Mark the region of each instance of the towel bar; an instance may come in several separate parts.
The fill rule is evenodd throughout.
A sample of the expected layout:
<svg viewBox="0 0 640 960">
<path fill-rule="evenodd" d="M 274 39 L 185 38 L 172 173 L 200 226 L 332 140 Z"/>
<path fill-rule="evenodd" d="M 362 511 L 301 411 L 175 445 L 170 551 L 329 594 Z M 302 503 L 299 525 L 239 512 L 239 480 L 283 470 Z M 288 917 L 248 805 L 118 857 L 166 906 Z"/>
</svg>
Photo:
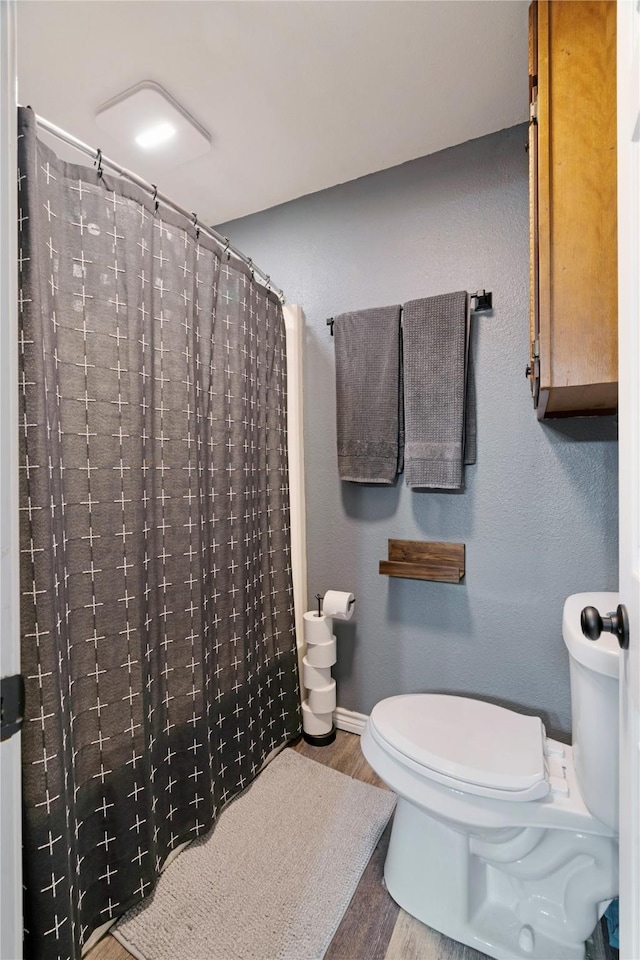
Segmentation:
<svg viewBox="0 0 640 960">
<path fill-rule="evenodd" d="M 476 313 L 483 312 L 488 312 L 493 309 L 492 296 L 492 292 L 482 289 L 473 294 L 468 295 L 471 301 L 476 301 L 475 305 L 472 305 L 472 312 Z M 326 320 L 326 325 L 330 327 L 330 335 L 334 336 L 334 328 L 335 318 L 331 317 Z M 401 318 L 402 316 L 402 307 L 401 309 Z"/>
</svg>

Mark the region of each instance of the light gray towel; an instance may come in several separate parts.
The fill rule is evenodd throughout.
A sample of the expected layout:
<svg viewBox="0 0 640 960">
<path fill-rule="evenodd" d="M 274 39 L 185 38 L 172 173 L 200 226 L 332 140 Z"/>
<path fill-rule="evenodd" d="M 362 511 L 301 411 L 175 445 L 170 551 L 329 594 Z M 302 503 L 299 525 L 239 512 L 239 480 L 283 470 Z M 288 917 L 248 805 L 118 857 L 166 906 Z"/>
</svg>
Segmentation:
<svg viewBox="0 0 640 960">
<path fill-rule="evenodd" d="M 476 463 L 476 425 L 475 392 L 469 353 L 470 314 L 466 290 L 408 302 L 404 305 L 403 332 L 404 356 L 404 397 L 406 440 L 405 445 L 405 473 L 407 486 L 457 490 L 464 487 L 464 463 Z"/>
<path fill-rule="evenodd" d="M 342 480 L 371 483 L 392 484 L 403 463 L 400 327 L 400 304 L 341 314 L 336 317 L 334 324 L 336 367 L 337 437 L 339 474 Z"/>
</svg>

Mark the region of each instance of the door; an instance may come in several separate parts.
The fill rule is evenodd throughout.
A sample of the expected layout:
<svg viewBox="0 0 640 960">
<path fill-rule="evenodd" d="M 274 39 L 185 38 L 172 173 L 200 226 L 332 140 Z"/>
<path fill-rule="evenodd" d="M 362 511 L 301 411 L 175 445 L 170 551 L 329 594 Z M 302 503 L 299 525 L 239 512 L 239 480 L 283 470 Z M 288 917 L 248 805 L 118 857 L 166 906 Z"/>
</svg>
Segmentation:
<svg viewBox="0 0 640 960">
<path fill-rule="evenodd" d="M 16 360 L 18 353 L 16 307 L 17 301 L 16 107 L 15 0 L 1 0 L 0 5 L 0 545 L 0 677 L 19 675 L 19 613 L 18 472 L 18 374 Z M 20 733 L 0 742 L 0 837 L 2 864 L 0 872 L 0 960 L 14 960 L 22 956 L 22 912 L 20 761 Z M 3 737 L 6 732 L 5 721 L 12 704 L 7 703 L 8 688 L 3 681 L 2 697 Z"/>
<path fill-rule="evenodd" d="M 619 455 L 620 595 L 630 617 L 630 641 L 628 650 L 622 651 L 621 668 L 620 723 L 620 949 L 622 960 L 637 960 L 640 956 L 640 453 L 640 314 L 639 310 L 640 196 L 640 0 L 618 0 L 618 168 L 619 280 Z"/>
</svg>

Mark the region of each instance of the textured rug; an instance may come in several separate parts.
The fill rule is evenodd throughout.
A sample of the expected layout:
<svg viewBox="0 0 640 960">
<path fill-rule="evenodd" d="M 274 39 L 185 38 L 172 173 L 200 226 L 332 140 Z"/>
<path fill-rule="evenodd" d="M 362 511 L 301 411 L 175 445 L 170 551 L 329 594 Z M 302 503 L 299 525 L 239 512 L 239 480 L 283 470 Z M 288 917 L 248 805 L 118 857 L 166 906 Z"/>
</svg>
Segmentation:
<svg viewBox="0 0 640 960">
<path fill-rule="evenodd" d="M 360 782 L 287 749 L 277 756 L 246 791 L 224 810 L 210 835 L 193 842 L 163 873 L 152 896 L 129 911 L 111 932 L 139 960 L 273 960 L 318 960 L 324 956 L 380 836 L 394 809 L 394 794 Z"/>
</svg>

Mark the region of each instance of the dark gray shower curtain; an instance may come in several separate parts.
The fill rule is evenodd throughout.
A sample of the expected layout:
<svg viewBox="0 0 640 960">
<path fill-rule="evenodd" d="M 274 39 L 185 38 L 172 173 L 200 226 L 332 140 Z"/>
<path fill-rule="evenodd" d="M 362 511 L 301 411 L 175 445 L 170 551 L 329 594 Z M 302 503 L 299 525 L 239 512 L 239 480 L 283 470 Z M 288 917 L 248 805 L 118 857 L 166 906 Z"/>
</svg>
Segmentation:
<svg viewBox="0 0 640 960">
<path fill-rule="evenodd" d="M 40 959 L 77 958 L 90 933 L 151 892 L 164 861 L 175 847 L 206 832 L 225 803 L 253 779 L 272 750 L 299 732 L 299 706 L 290 561 L 286 417 L 286 356 L 282 310 L 277 298 L 253 281 L 249 268 L 231 260 L 181 216 L 156 209 L 151 197 L 131 184 L 61 160 L 37 139 L 34 114 L 19 111 L 22 643 L 27 710 L 23 733 L 25 956 Z"/>
</svg>

